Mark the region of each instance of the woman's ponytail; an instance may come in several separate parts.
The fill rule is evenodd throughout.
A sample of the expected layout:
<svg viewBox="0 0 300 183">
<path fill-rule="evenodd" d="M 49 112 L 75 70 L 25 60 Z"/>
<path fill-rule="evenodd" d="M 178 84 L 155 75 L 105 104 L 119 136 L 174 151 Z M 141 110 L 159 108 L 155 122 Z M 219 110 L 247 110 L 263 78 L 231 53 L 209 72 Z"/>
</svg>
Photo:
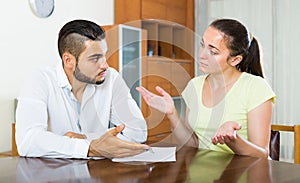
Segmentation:
<svg viewBox="0 0 300 183">
<path fill-rule="evenodd" d="M 258 41 L 253 37 L 250 44 L 250 48 L 249 46 L 247 53 L 243 55 L 243 60 L 237 65 L 237 69 L 241 71 L 242 72 L 246 72 L 255 75 L 260 76 L 264 78 L 264 76 L 262 66 L 260 60 L 260 51 Z"/>
</svg>

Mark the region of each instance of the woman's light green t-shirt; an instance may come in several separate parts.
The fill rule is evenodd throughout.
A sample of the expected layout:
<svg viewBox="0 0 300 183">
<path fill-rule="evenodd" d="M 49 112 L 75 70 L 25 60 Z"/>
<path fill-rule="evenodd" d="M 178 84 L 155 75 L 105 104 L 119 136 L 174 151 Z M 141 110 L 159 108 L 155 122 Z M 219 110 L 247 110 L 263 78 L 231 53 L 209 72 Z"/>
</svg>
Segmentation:
<svg viewBox="0 0 300 183">
<path fill-rule="evenodd" d="M 199 148 L 233 153 L 231 149 L 226 145 L 213 145 L 211 142 L 211 138 L 221 124 L 228 121 L 234 121 L 242 125 L 242 129 L 237 132 L 241 136 L 246 139 L 248 139 L 247 115 L 250 111 L 271 98 L 274 103 L 275 96 L 274 92 L 266 81 L 266 80 L 261 77 L 244 72 L 243 72 L 235 83 L 225 96 L 218 104 L 211 108 L 204 106 L 202 102 L 202 91 L 205 79 L 208 75 L 204 75 L 193 78 L 182 93 L 182 95 L 189 110 L 188 121 L 191 127 L 199 138 Z"/>
</svg>

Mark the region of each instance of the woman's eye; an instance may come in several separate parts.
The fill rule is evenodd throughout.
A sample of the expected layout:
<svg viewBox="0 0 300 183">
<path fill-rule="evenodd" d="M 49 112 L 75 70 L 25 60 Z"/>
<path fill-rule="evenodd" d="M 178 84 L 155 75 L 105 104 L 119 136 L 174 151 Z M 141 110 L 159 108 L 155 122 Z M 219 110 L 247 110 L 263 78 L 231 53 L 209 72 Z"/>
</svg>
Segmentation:
<svg viewBox="0 0 300 183">
<path fill-rule="evenodd" d="M 204 47 L 204 43 L 202 42 L 200 42 L 200 47 Z"/>
<path fill-rule="evenodd" d="M 213 51 L 210 51 L 211 55 L 216 55 L 217 53 Z"/>
</svg>

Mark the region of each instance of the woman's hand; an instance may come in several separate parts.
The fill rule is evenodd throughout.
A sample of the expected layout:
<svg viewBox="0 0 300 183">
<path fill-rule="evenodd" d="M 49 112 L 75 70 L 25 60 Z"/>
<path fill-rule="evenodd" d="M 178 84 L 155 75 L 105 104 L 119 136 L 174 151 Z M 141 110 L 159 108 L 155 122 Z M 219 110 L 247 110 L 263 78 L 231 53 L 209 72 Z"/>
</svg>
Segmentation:
<svg viewBox="0 0 300 183">
<path fill-rule="evenodd" d="M 231 121 L 227 122 L 226 122 L 222 125 L 219 128 L 215 134 L 212 138 L 212 143 L 215 145 L 219 143 L 222 144 L 231 143 L 229 142 L 234 142 L 236 139 L 236 131 L 241 129 L 241 125 L 235 122 Z"/>
<path fill-rule="evenodd" d="M 155 87 L 155 89 L 162 95 L 160 96 L 153 93 L 141 86 L 139 87 L 137 87 L 136 90 L 140 92 L 143 97 L 143 98 L 148 105 L 168 115 L 173 114 L 175 109 L 174 102 L 170 95 L 161 88 L 158 86 Z"/>
</svg>

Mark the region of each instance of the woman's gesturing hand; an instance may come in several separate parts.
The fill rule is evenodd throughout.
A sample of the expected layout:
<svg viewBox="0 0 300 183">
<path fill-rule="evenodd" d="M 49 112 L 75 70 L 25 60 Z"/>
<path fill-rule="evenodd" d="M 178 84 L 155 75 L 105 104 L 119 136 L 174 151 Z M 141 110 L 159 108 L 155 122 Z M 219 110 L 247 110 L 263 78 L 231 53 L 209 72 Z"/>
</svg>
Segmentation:
<svg viewBox="0 0 300 183">
<path fill-rule="evenodd" d="M 142 96 L 145 101 L 149 106 L 154 108 L 160 111 L 161 112 L 165 113 L 168 115 L 173 113 L 175 108 L 174 106 L 174 102 L 171 96 L 165 91 L 161 88 L 162 87 L 156 86 L 155 88 L 161 96 L 157 95 L 153 93 L 141 86 L 139 87 L 137 87 L 136 90 L 140 92 Z"/>
<path fill-rule="evenodd" d="M 212 138 L 212 143 L 216 145 L 216 144 L 221 143 L 219 144 L 224 144 L 235 141 L 236 139 L 236 131 L 241 129 L 241 125 L 235 122 L 231 121 L 227 122 L 226 122 L 222 125 L 219 128 L 215 134 Z"/>
</svg>

